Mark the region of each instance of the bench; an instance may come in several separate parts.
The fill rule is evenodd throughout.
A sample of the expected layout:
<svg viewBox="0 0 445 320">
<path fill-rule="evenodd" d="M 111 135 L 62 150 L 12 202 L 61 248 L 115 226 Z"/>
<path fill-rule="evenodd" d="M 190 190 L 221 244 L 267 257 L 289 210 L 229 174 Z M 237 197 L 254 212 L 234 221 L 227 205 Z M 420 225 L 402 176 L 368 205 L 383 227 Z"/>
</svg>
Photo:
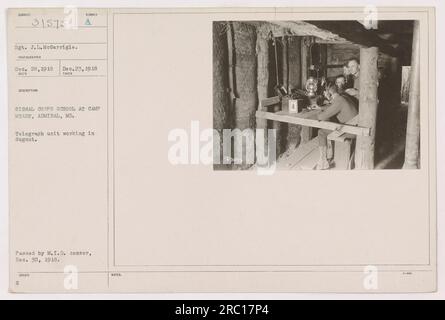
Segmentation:
<svg viewBox="0 0 445 320">
<path fill-rule="evenodd" d="M 348 133 L 345 133 L 340 130 L 338 131 L 334 131 L 327 136 L 328 141 L 334 141 L 335 145 L 334 150 L 334 160 L 336 169 L 343 169 L 345 170 L 352 169 L 353 165 L 353 158 L 354 152 L 353 148 L 356 137 L 356 135 Z M 356 126 L 358 125 L 358 115 L 345 124 Z"/>
</svg>

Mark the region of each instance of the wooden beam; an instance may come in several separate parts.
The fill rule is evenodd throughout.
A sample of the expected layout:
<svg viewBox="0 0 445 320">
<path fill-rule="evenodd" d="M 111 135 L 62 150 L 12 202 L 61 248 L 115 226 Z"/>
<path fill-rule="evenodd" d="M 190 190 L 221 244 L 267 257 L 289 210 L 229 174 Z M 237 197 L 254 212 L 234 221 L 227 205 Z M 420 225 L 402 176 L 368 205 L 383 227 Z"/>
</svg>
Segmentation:
<svg viewBox="0 0 445 320">
<path fill-rule="evenodd" d="M 356 167 L 358 169 L 374 169 L 374 156 L 376 123 L 378 103 L 378 69 L 377 64 L 379 52 L 378 47 L 372 47 L 370 48 L 361 48 L 360 53 L 360 60 L 361 64 L 360 75 L 359 112 L 359 126 L 367 127 L 371 129 L 370 135 L 357 138 L 355 161 Z"/>
<path fill-rule="evenodd" d="M 282 37 L 286 35 L 291 35 L 292 33 L 286 28 L 284 28 L 266 21 L 243 21 L 243 23 L 254 26 L 258 30 L 262 30 L 262 34 L 266 39 L 269 38 L 270 33 L 272 32 L 273 36 L 276 37 Z"/>
<path fill-rule="evenodd" d="M 317 38 L 315 39 L 315 43 L 320 44 L 344 44 L 342 45 L 349 44 L 354 44 L 350 41 L 345 40 L 343 41 L 337 40 L 331 41 L 333 40 L 325 40 Z"/>
<path fill-rule="evenodd" d="M 420 144 L 420 23 L 417 19 L 414 24 L 411 70 L 410 79 L 410 86 L 408 110 L 407 128 L 406 141 L 404 169 L 415 169 L 419 168 Z"/>
<path fill-rule="evenodd" d="M 302 36 L 311 36 L 319 38 L 321 40 L 328 41 L 331 43 L 342 43 L 347 42 L 347 39 L 338 35 L 338 34 L 334 33 L 329 30 L 321 28 L 309 22 L 301 21 L 270 21 L 271 24 L 275 25 L 288 30 L 291 35 Z"/>
<path fill-rule="evenodd" d="M 297 116 L 288 114 L 268 112 L 262 111 L 257 111 L 256 116 L 257 118 L 270 120 L 288 123 L 306 126 L 317 128 L 326 129 L 334 131 L 338 130 L 346 133 L 350 133 L 359 136 L 370 136 L 370 129 L 364 127 L 354 126 L 326 121 L 322 121 L 313 119 L 304 118 Z"/>
<path fill-rule="evenodd" d="M 375 30 L 368 30 L 360 22 L 351 20 L 352 21 L 305 21 L 308 23 L 315 25 L 320 29 L 327 30 L 337 35 L 337 37 L 365 47 L 378 47 L 383 52 L 393 56 L 399 56 L 402 50 L 395 49 L 392 42 L 382 39 Z"/>
</svg>

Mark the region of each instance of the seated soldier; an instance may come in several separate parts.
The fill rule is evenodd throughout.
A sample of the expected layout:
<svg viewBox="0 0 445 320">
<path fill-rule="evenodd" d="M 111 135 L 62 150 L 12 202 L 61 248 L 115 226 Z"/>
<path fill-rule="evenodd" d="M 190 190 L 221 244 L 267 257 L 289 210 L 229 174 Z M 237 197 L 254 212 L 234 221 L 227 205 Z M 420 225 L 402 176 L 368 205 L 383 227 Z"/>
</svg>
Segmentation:
<svg viewBox="0 0 445 320">
<path fill-rule="evenodd" d="M 346 77 L 344 75 L 340 75 L 336 77 L 335 81 L 335 85 L 339 94 L 343 94 L 345 92 L 346 88 Z"/>
<path fill-rule="evenodd" d="M 331 84 L 326 90 L 325 94 L 327 99 L 332 103 L 328 106 L 323 108 L 323 111 L 317 116 L 318 120 L 327 121 L 335 121 L 343 124 L 354 118 L 358 113 L 356 104 L 353 99 L 345 95 L 340 95 L 336 86 Z M 327 135 L 333 131 L 325 129 L 319 129 L 318 134 L 320 157 L 316 167 L 320 170 L 329 169 L 330 165 L 329 164 L 327 150 Z"/>
</svg>

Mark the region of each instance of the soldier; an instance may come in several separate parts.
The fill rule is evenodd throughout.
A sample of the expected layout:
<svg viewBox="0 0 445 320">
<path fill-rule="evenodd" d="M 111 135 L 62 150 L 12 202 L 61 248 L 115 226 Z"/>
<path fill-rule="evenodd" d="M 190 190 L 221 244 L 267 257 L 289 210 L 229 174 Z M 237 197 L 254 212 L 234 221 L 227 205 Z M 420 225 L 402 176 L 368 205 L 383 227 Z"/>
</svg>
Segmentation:
<svg viewBox="0 0 445 320">
<path fill-rule="evenodd" d="M 346 95 L 340 95 L 336 86 L 332 85 L 327 88 L 326 93 L 327 98 L 330 100 L 331 104 L 328 106 L 323 108 L 323 111 L 317 116 L 318 120 L 325 121 L 331 120 L 331 118 L 336 118 L 335 121 L 343 124 L 346 123 L 355 117 L 358 113 L 356 104 L 352 98 Z M 320 157 L 316 167 L 319 170 L 329 169 L 330 165 L 329 164 L 328 158 L 332 158 L 332 155 L 328 155 L 327 140 L 327 136 L 333 131 L 325 129 L 319 129 L 318 134 Z"/>
</svg>

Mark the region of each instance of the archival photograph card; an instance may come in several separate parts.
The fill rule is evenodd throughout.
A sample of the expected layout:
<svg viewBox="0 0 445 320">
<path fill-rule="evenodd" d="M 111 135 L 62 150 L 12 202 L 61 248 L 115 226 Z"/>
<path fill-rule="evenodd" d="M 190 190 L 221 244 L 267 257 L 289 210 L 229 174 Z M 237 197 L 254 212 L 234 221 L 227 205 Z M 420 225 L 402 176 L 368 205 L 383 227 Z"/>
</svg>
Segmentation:
<svg viewBox="0 0 445 320">
<path fill-rule="evenodd" d="M 314 292 L 393 293 L 434 292 L 436 288 L 436 124 L 435 9 L 424 7 L 367 7 L 347 7 L 135 9 L 77 8 L 16 8 L 8 10 L 8 45 L 10 245 L 10 291 L 16 293 L 260 292 Z"/>
</svg>

